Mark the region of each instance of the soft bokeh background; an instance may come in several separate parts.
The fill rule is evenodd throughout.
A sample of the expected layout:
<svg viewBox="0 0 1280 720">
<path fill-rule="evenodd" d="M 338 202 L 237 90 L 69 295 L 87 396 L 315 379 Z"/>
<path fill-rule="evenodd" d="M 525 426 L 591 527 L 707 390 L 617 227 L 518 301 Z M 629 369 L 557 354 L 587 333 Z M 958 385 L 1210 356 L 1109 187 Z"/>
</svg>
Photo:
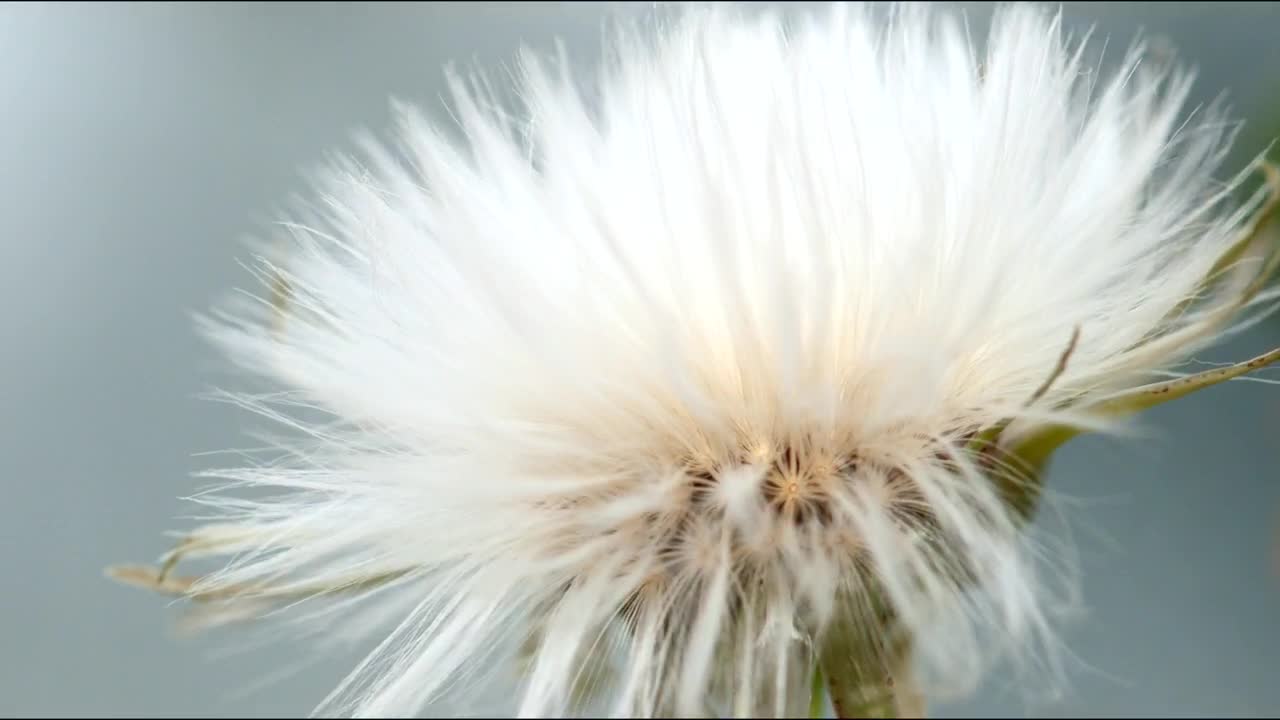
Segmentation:
<svg viewBox="0 0 1280 720">
<path fill-rule="evenodd" d="M 250 280 L 237 263 L 244 235 L 258 231 L 327 151 L 346 148 L 354 129 L 385 130 L 391 95 L 440 111 L 441 65 L 452 60 L 496 69 L 522 42 L 544 48 L 561 35 L 579 58 L 591 59 L 606 15 L 646 13 L 651 4 L 532 3 L 528 4 L 2 4 L 0 13 L 0 444 L 0 715 L 280 716 L 306 714 L 359 656 L 316 657 L 305 645 L 275 645 L 226 654 L 231 642 L 174 639 L 166 600 L 106 582 L 100 571 L 110 562 L 151 560 L 169 545 L 165 535 L 190 508 L 176 499 L 198 487 L 188 475 L 211 464 L 198 453 L 248 445 L 243 414 L 196 397 L 227 377 L 193 331 L 189 315 Z M 1044 526 L 1077 549 L 1085 614 L 1065 627 L 1063 639 L 1078 661 L 1068 667 L 1069 691 L 1057 700 L 1029 704 L 997 677 L 967 702 L 935 705 L 937 716 L 1271 716 L 1280 711 L 1280 594 L 1275 555 L 1280 516 L 1277 434 L 1280 387 L 1235 382 L 1144 416 L 1150 439 L 1135 443 L 1082 440 L 1064 452 L 1051 478 L 1073 532 Z M 1280 56 L 1280 5 L 1272 3 L 1068 3 L 1066 21 L 1077 30 L 1094 23 L 1118 50 L 1141 28 L 1199 66 L 1198 101 L 1226 91 L 1238 115 L 1255 121 L 1242 136 L 1241 162 L 1280 129 Z M 1207 360 L 1241 359 L 1280 341 L 1274 323 L 1224 346 Z M 306 657 L 316 664 L 260 690 L 252 687 Z M 976 21 L 990 8 L 971 3 Z"/>
</svg>

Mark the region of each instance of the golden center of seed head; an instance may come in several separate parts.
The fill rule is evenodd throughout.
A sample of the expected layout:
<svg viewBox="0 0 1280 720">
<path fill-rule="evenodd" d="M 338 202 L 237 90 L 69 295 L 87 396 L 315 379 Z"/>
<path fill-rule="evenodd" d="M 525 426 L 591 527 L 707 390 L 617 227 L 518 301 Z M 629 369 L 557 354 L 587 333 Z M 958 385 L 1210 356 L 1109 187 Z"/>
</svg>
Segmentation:
<svg viewBox="0 0 1280 720">
<path fill-rule="evenodd" d="M 813 446 L 810 442 L 782 443 L 756 437 L 744 440 L 735 451 L 723 456 L 707 448 L 689 453 L 682 463 L 687 481 L 689 510 L 696 512 L 717 496 L 716 487 L 726 481 L 726 469 L 746 466 L 758 468 L 764 472 L 758 481 L 757 496 L 762 506 L 796 524 L 807 524 L 813 521 L 829 523 L 834 513 L 829 502 L 839 483 L 851 482 L 858 466 L 856 455 Z"/>
</svg>

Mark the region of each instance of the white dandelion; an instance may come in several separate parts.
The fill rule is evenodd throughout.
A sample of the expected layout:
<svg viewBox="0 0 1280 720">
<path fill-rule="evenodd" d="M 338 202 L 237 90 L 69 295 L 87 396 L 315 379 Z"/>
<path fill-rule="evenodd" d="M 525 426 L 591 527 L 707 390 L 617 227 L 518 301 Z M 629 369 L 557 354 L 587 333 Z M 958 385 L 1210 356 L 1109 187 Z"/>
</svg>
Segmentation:
<svg viewBox="0 0 1280 720">
<path fill-rule="evenodd" d="M 981 53 L 960 18 L 928 8 L 896 8 L 886 20 L 846 5 L 805 20 L 720 8 L 684 10 L 646 33 L 621 33 L 596 83 L 585 89 L 565 63 L 521 56 L 519 115 L 503 111 L 487 83 L 454 78 L 453 111 L 462 141 L 405 107 L 396 145 L 366 142 L 362 156 L 334 164 L 311 212 L 286 225 L 290 251 L 258 264 L 275 296 L 223 308 L 205 327 L 234 361 L 271 382 L 274 394 L 231 396 L 299 433 L 272 462 L 219 472 L 226 492 L 200 498 L 218 512 L 153 569 L 115 569 L 118 577 L 199 600 L 237 620 L 306 600 L 326 610 L 310 618 L 326 633 L 386 631 L 377 649 L 317 710 L 318 715 L 403 716 L 495 681 L 515 680 L 506 711 L 526 717 L 570 714 L 796 716 L 830 698 L 838 714 L 918 714 L 922 692 L 973 685 L 999 655 L 1026 664 L 1055 650 L 1047 581 L 1022 526 L 1035 510 L 1043 462 L 1060 443 L 1144 408 L 1269 363 L 1277 356 L 1159 383 L 1160 375 L 1267 309 L 1263 285 L 1279 258 L 1262 227 L 1272 208 L 1263 192 L 1236 203 L 1241 178 L 1216 177 L 1231 137 L 1220 111 L 1184 112 L 1192 75 L 1133 48 L 1109 75 L 1086 63 L 1085 43 L 1064 37 L 1058 16 L 1032 5 L 999 8 Z M 217 572 L 194 579 L 173 574 L 180 557 L 229 556 Z"/>
</svg>

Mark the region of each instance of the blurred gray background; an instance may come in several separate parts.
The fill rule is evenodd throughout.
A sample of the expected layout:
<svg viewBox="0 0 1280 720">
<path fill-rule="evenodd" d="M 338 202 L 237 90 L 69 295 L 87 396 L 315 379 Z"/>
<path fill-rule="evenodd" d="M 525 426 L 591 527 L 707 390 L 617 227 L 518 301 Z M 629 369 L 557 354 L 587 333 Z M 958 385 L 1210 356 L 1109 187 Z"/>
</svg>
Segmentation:
<svg viewBox="0 0 1280 720">
<path fill-rule="evenodd" d="M 360 657 L 356 653 L 319 658 L 304 644 L 271 645 L 227 655 L 227 640 L 174 638 L 167 600 L 105 581 L 101 569 L 112 562 L 153 560 L 190 507 L 177 499 L 198 487 L 189 474 L 210 464 L 197 453 L 246 446 L 245 415 L 196 397 L 225 379 L 225 366 L 196 338 L 189 315 L 251 280 L 237 264 L 245 235 L 259 231 L 327 151 L 348 149 L 353 130 L 386 130 L 389 96 L 409 99 L 439 113 L 443 64 L 452 60 L 496 69 L 522 42 L 544 49 L 558 35 L 584 60 L 594 55 L 606 16 L 645 13 L 651 4 L 534 3 L 526 4 L 5 4 L 0 7 L 0 369 L 0 714 L 47 716 L 304 716 Z M 934 716 L 1273 716 L 1280 711 L 1280 587 L 1276 559 L 1280 512 L 1279 387 L 1234 382 L 1144 416 L 1151 437 L 1141 442 L 1080 441 L 1064 452 L 1050 477 L 1073 532 L 1044 527 L 1077 550 L 1086 613 L 1063 628 L 1063 640 L 1075 656 L 1063 697 L 1030 704 L 998 677 L 966 702 L 934 705 Z M 1092 23 L 1119 48 L 1139 30 L 1165 38 L 1201 70 L 1198 101 L 1226 91 L 1237 115 L 1249 119 L 1237 165 L 1280 131 L 1280 58 L 1280 5 L 1269 3 L 1068 3 L 1066 21 L 1079 30 Z M 1215 351 L 1207 360 L 1243 359 L 1280 341 L 1274 322 Z M 252 686 L 306 657 L 317 663 L 259 690 Z M 969 3 L 978 19 L 987 5 Z"/>
</svg>

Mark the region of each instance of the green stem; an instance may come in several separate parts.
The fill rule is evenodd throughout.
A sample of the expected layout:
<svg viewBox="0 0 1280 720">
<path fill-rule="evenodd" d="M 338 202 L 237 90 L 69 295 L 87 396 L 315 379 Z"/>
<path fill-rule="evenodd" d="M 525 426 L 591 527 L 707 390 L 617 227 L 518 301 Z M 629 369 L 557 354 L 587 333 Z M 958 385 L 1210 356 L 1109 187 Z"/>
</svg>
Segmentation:
<svg viewBox="0 0 1280 720">
<path fill-rule="evenodd" d="M 828 684 L 835 713 L 838 718 L 898 718 L 897 706 L 892 679 L 886 673 L 870 671 L 831 679 Z"/>
<path fill-rule="evenodd" d="M 820 665 L 814 668 L 811 690 L 811 697 L 808 715 L 809 718 L 819 718 L 823 717 L 825 706 L 825 700 L 826 688 L 821 667 Z"/>
<path fill-rule="evenodd" d="M 837 718 L 881 718 L 922 717 L 924 711 L 922 699 L 915 691 L 908 671 L 910 652 L 910 644 L 887 632 L 893 625 L 885 621 L 883 635 L 867 632 L 868 628 L 832 628 L 824 645 L 819 668 L 814 677 L 815 688 L 824 683 Z M 811 701 L 811 717 L 816 717 L 813 712 L 821 700 L 820 692 L 814 692 L 816 699 Z"/>
</svg>

